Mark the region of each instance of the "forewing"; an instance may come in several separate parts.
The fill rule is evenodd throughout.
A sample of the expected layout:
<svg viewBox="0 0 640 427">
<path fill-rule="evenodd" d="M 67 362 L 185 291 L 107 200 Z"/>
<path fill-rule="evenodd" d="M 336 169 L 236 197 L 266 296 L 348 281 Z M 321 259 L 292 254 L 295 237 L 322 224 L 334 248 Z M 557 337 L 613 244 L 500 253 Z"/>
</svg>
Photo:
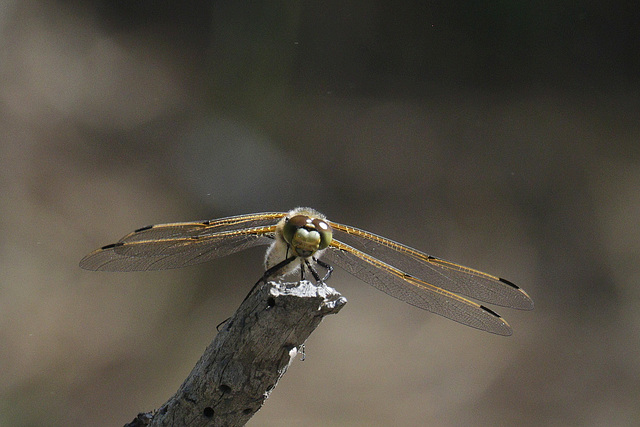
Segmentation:
<svg viewBox="0 0 640 427">
<path fill-rule="evenodd" d="M 522 289 L 507 280 L 431 256 L 407 246 L 369 232 L 353 227 L 329 221 L 334 233 L 334 238 L 408 274 L 437 287 L 489 303 L 512 308 L 529 310 L 533 308 L 533 301 Z"/>
<path fill-rule="evenodd" d="M 241 215 L 212 220 L 176 223 L 161 224 L 143 227 L 123 237 L 119 242 L 126 243 L 147 240 L 169 239 L 182 238 L 189 238 L 205 236 L 226 231 L 267 226 L 276 224 L 278 220 L 286 215 L 286 213 L 272 212 L 270 213 L 260 213 Z"/>
<path fill-rule="evenodd" d="M 273 236 L 276 225 L 261 227 L 246 228 L 238 230 L 224 231 L 211 234 L 198 234 L 188 237 L 179 237 L 150 240 L 127 240 L 106 246 L 91 253 L 81 260 L 80 265 L 83 269 L 107 271 L 132 271 L 155 270 L 178 268 L 205 262 L 255 246 L 268 244 L 273 241 Z"/>
<path fill-rule="evenodd" d="M 472 327 L 489 332 L 501 335 L 511 335 L 512 331 L 508 324 L 497 314 L 485 307 L 407 274 L 367 254 L 334 239 L 330 246 L 324 254 L 323 258 L 336 265 L 341 267 L 358 278 L 393 297 L 420 308 Z"/>
</svg>

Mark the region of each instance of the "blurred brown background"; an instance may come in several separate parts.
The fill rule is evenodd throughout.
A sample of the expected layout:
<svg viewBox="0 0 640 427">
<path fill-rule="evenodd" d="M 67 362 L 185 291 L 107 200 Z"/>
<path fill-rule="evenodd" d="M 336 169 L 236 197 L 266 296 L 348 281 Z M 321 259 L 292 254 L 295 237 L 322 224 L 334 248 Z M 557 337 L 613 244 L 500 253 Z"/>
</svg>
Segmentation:
<svg viewBox="0 0 640 427">
<path fill-rule="evenodd" d="M 94 273 L 77 268 L 81 256 L 143 225 L 312 206 L 334 220 L 364 228 L 444 258 L 502 276 L 521 285 L 537 303 L 533 313 L 496 308 L 515 328 L 513 337 L 499 337 L 468 328 L 394 300 L 338 270 L 330 281 L 350 302 L 339 315 L 326 320 L 307 342 L 307 360 L 294 364 L 250 425 L 351 426 L 390 425 L 636 426 L 640 417 L 640 267 L 640 126 L 640 26 L 638 2 L 372 2 L 102 1 L 0 1 L 0 426 L 118 426 L 165 402 L 177 389 L 215 334 L 215 325 L 231 315 L 262 271 L 262 249 L 179 270 L 147 273 Z"/>
</svg>

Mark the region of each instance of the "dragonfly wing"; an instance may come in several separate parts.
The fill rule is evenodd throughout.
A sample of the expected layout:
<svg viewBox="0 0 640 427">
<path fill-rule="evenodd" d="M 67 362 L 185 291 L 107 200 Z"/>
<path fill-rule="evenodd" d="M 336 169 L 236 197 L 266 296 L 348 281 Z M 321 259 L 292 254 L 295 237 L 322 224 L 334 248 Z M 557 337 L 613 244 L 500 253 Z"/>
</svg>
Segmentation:
<svg viewBox="0 0 640 427">
<path fill-rule="evenodd" d="M 410 304 L 466 325 L 500 335 L 511 335 L 511 328 L 500 316 L 483 306 L 407 274 L 400 270 L 350 246 L 334 239 L 323 257 L 331 263 L 338 265 L 356 277 L 391 296 Z"/>
<path fill-rule="evenodd" d="M 334 232 L 334 238 L 368 254 L 400 270 L 443 289 L 489 303 L 512 308 L 529 310 L 533 308 L 533 301 L 522 289 L 507 280 L 431 256 L 407 246 L 366 231 L 353 227 L 333 222 L 329 222 Z"/>
<path fill-rule="evenodd" d="M 107 271 L 136 271 L 169 269 L 182 267 L 201 263 L 237 252 L 254 246 L 271 244 L 276 225 L 263 227 L 258 227 L 221 232 L 213 234 L 151 240 L 131 240 L 108 245 L 91 253 L 81 260 L 80 265 L 83 269 Z"/>
<path fill-rule="evenodd" d="M 250 228 L 261 227 L 275 224 L 281 218 L 287 214 L 285 213 L 271 212 L 273 213 L 259 213 L 235 216 L 212 220 L 189 222 L 161 224 L 143 227 L 123 237 L 119 242 L 126 243 L 145 240 L 150 240 L 195 237 L 210 235 L 215 233 L 246 228 Z"/>
</svg>

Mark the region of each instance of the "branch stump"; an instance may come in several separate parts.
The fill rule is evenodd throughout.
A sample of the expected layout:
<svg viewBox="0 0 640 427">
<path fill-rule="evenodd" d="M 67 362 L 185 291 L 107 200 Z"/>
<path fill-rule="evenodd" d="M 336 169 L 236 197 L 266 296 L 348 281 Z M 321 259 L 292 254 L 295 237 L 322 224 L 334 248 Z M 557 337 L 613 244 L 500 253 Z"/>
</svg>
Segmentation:
<svg viewBox="0 0 640 427">
<path fill-rule="evenodd" d="M 141 414 L 124 427 L 145 426 L 243 426 L 260 409 L 307 339 L 326 315 L 338 313 L 347 301 L 336 290 L 323 283 L 316 285 L 308 281 L 291 283 L 281 282 L 270 282 L 258 288 L 248 296 L 231 318 L 226 322 L 174 396 L 157 410 Z"/>
</svg>

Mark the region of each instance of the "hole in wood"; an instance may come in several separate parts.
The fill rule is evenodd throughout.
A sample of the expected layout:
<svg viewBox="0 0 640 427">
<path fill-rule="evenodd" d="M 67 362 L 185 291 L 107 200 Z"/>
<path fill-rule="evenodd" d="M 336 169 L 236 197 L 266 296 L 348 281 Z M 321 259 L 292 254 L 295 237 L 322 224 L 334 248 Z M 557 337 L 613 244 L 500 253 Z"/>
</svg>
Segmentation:
<svg viewBox="0 0 640 427">
<path fill-rule="evenodd" d="M 209 407 L 206 407 L 203 412 L 203 416 L 207 418 L 212 418 L 214 414 L 214 412 L 213 408 Z"/>
</svg>

